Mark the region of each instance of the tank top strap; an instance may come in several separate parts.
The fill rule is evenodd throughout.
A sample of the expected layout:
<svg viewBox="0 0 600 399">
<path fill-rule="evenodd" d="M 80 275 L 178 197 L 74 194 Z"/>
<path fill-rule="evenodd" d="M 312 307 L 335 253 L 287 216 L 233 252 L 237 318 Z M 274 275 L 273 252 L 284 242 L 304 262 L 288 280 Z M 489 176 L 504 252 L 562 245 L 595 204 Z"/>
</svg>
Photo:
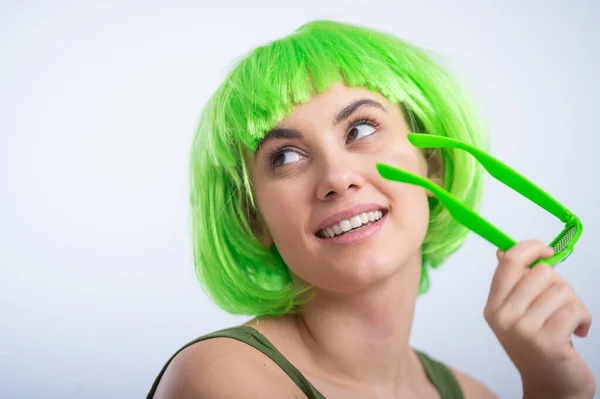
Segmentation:
<svg viewBox="0 0 600 399">
<path fill-rule="evenodd" d="M 415 349 L 415 352 L 418 356 L 423 366 L 430 381 L 436 388 L 443 399 L 463 399 L 464 397 L 461 389 L 452 371 L 444 364 L 432 359 L 426 354 Z"/>
<path fill-rule="evenodd" d="M 241 325 L 220 330 L 201 336 L 190 342 L 178 350 L 167 362 L 157 377 L 146 399 L 152 399 L 160 381 L 170 362 L 184 349 L 198 342 L 213 338 L 231 338 L 245 343 L 260 351 L 272 360 L 289 376 L 309 399 L 325 399 L 323 395 L 302 375 L 300 371 L 296 368 L 276 349 L 272 343 L 257 330 L 248 326 Z"/>
</svg>

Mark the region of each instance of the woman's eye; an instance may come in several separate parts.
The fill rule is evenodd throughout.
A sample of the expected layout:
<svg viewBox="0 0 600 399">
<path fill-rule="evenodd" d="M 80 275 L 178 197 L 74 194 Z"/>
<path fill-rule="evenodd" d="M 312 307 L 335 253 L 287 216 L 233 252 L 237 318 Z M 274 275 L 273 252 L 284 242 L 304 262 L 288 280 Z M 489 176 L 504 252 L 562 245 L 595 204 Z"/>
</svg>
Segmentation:
<svg viewBox="0 0 600 399">
<path fill-rule="evenodd" d="M 300 160 L 301 158 L 300 154 L 292 150 L 288 149 L 283 149 L 276 154 L 272 161 L 273 166 L 276 167 L 283 166 L 290 163 Z"/>
<path fill-rule="evenodd" d="M 273 168 L 278 168 L 298 161 L 302 159 L 303 155 L 290 148 L 282 148 L 272 152 L 268 157 Z M 346 140 L 351 141 L 359 140 L 376 132 L 378 128 L 378 126 L 375 121 L 367 120 L 361 120 L 349 129 Z"/>
<path fill-rule="evenodd" d="M 369 135 L 373 133 L 377 130 L 375 127 L 370 124 L 365 123 L 361 123 L 351 128 L 348 134 L 348 139 L 351 140 L 357 140 Z"/>
</svg>

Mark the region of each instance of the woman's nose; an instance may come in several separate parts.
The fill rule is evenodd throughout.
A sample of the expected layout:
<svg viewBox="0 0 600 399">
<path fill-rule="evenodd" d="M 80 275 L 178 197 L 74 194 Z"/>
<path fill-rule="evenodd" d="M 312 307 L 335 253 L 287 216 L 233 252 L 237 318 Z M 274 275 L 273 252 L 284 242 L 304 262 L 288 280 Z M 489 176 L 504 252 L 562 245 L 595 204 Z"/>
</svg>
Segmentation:
<svg viewBox="0 0 600 399">
<path fill-rule="evenodd" d="M 317 179 L 318 183 L 317 190 L 317 195 L 320 200 L 325 200 L 337 195 L 342 197 L 346 195 L 350 192 L 354 192 L 364 185 L 363 171 L 360 169 L 360 165 L 357 160 L 348 154 L 343 155 L 330 153 L 321 163 L 321 167 L 317 171 Z"/>
</svg>

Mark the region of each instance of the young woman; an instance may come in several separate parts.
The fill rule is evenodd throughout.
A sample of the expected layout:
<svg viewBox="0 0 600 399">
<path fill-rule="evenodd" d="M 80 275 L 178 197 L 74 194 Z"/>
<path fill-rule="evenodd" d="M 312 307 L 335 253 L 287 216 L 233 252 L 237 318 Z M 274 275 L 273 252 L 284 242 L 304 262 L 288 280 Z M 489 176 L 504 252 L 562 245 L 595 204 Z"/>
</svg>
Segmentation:
<svg viewBox="0 0 600 399">
<path fill-rule="evenodd" d="M 381 32 L 330 21 L 314 21 L 286 37 L 254 50 L 236 66 L 205 107 L 191 152 L 191 197 L 194 252 L 197 274 L 216 303 L 228 312 L 257 316 L 247 323 L 200 337 L 176 352 L 159 375 L 147 397 L 160 399 L 189 398 L 491 398 L 496 396 L 479 382 L 408 346 L 416 299 L 429 288 L 428 267 L 436 267 L 460 247 L 467 233 L 432 195 L 419 187 L 384 180 L 374 166 L 381 161 L 434 180 L 470 207 L 476 207 L 480 197 L 482 173 L 470 155 L 460 151 L 422 151 L 409 144 L 408 132 L 449 136 L 485 149 L 487 140 L 470 102 L 450 75 L 422 50 Z M 550 257 L 554 251 L 538 241 L 525 241 L 498 255 L 499 261 L 485 309 L 485 318 L 521 374 L 525 398 L 593 398 L 595 378 L 570 343 L 571 334 L 587 336 L 592 317 L 567 283 L 547 265 L 528 266 L 537 259 Z"/>
</svg>

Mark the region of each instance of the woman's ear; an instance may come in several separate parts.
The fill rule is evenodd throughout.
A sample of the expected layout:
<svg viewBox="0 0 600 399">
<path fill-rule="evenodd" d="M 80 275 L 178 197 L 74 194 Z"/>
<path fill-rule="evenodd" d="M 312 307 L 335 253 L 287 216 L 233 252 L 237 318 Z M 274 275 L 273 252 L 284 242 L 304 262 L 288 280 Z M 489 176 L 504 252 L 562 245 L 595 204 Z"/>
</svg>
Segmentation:
<svg viewBox="0 0 600 399">
<path fill-rule="evenodd" d="M 441 150 L 436 148 L 434 149 L 426 149 L 424 153 L 425 158 L 427 165 L 427 178 L 439 186 L 444 188 L 444 173 L 445 167 L 444 158 Z M 436 197 L 428 189 L 427 192 L 427 197 Z"/>
<path fill-rule="evenodd" d="M 270 249 L 273 244 L 273 240 L 260 213 L 256 211 L 250 211 L 249 216 L 249 220 L 252 231 L 261 244 L 265 249 Z"/>
</svg>

